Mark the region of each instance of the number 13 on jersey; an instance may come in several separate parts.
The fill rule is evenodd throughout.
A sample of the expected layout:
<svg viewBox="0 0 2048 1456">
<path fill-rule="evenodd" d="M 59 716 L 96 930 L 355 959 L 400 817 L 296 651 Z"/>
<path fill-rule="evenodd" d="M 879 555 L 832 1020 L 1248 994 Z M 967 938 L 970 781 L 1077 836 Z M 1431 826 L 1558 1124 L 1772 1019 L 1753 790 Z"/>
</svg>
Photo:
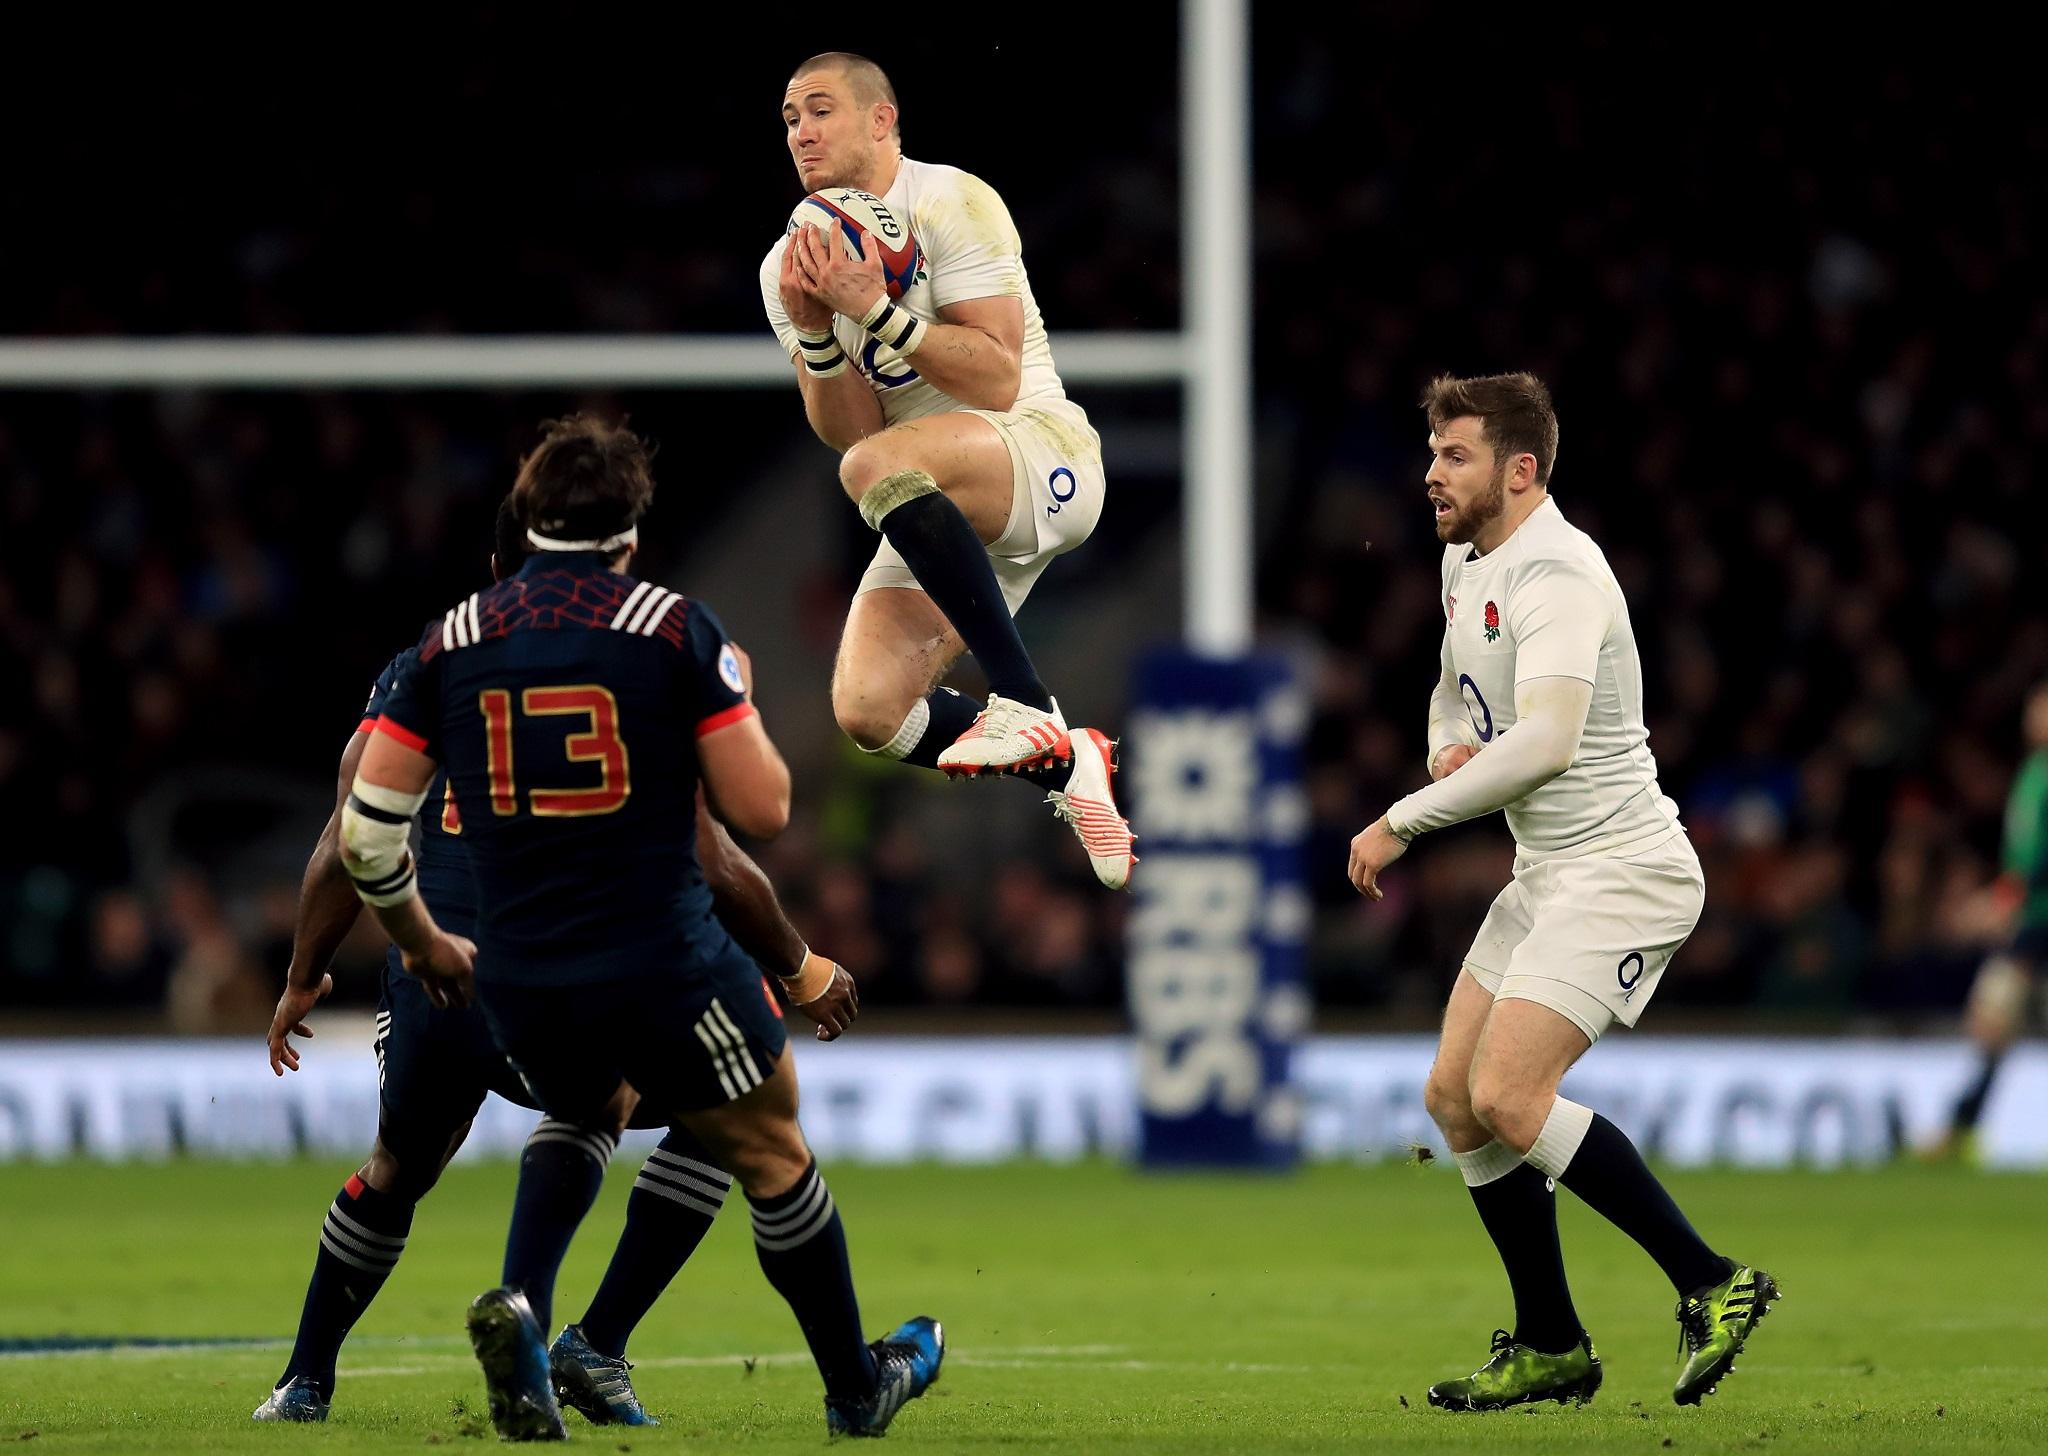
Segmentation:
<svg viewBox="0 0 2048 1456">
<path fill-rule="evenodd" d="M 618 702 L 610 690 L 594 683 L 561 686 L 526 688 L 521 695 L 520 712 L 528 718 L 575 714 L 586 719 L 582 730 L 569 732 L 563 744 L 566 759 L 571 763 L 592 762 L 600 765 L 600 782 L 593 788 L 528 788 L 528 812 L 541 817 L 574 817 L 612 813 L 624 806 L 631 794 L 629 754 L 619 732 Z M 478 696 L 485 727 L 487 767 L 492 813 L 508 817 L 519 811 L 519 792 L 515 784 L 514 719 L 510 690 L 486 688 Z"/>
</svg>

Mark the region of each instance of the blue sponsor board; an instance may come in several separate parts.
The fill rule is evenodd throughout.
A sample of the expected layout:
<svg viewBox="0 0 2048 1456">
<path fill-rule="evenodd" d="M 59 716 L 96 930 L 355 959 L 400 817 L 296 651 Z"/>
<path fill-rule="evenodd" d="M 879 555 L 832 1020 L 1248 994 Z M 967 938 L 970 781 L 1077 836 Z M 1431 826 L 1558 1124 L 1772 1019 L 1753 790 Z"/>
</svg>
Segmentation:
<svg viewBox="0 0 2048 1456">
<path fill-rule="evenodd" d="M 1291 1166 L 1299 1156 L 1302 1118 L 1293 1060 L 1309 1019 L 1303 953 L 1312 915 L 1302 863 L 1309 818 L 1301 772 L 1309 705 L 1291 664 L 1283 657 L 1211 658 L 1176 650 L 1149 654 L 1138 667 L 1124 773 L 1142 862 L 1133 875 L 1127 963 L 1128 1000 L 1137 1041 L 1141 1160 L 1149 1165 Z"/>
</svg>

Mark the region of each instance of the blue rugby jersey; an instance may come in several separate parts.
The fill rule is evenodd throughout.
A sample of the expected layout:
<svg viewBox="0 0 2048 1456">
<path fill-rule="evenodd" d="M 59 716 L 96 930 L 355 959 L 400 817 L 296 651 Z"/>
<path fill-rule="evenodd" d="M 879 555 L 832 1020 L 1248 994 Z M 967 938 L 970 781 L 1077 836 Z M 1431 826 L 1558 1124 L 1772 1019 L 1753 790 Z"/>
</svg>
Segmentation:
<svg viewBox="0 0 2048 1456">
<path fill-rule="evenodd" d="M 430 627 L 384 703 L 377 728 L 438 759 L 451 784 L 477 893 L 477 974 L 481 979 L 541 985 L 596 981 L 644 971 L 687 971 L 741 954 L 718 920 L 695 850 L 696 739 L 750 716 L 736 657 L 717 618 L 704 604 L 609 569 L 599 555 L 546 553 L 531 558 L 518 574 L 452 608 Z"/>
<path fill-rule="evenodd" d="M 471 863 L 461 833 L 460 815 L 444 770 L 437 772 L 419 817 L 421 836 L 417 860 L 419 890 L 439 926 L 453 934 L 472 936 L 475 921 L 476 895 Z M 408 648 L 389 663 L 374 683 L 358 731 L 372 732 L 401 674 L 417 662 L 418 648 Z M 391 952 L 394 965 L 398 953 Z"/>
</svg>

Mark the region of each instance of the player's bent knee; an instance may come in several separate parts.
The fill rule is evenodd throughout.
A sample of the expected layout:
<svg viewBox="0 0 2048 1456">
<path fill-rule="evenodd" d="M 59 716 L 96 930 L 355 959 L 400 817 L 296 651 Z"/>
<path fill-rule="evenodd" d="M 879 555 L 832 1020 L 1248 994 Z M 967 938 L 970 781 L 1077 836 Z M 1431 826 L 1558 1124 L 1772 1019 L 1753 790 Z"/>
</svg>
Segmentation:
<svg viewBox="0 0 2048 1456">
<path fill-rule="evenodd" d="M 1469 1098 L 1473 1118 L 1497 1140 L 1523 1154 L 1533 1146 L 1554 1095 L 1539 1100 L 1528 1089 L 1482 1071 L 1475 1073 L 1470 1087 Z"/>
<path fill-rule="evenodd" d="M 841 731 L 864 750 L 874 751 L 889 743 L 895 735 L 909 707 L 900 713 L 881 703 L 869 692 L 834 686 L 833 705 L 835 718 Z"/>
<path fill-rule="evenodd" d="M 1464 1077 L 1444 1074 L 1434 1066 L 1424 1086 L 1425 1108 L 1432 1120 L 1440 1129 L 1448 1131 L 1471 1125 L 1475 1120 L 1468 1084 Z"/>
<path fill-rule="evenodd" d="M 379 1191 L 412 1202 L 418 1202 L 437 1182 L 441 1168 L 439 1160 L 416 1156 L 402 1157 L 391 1150 L 380 1135 L 359 1174 L 369 1186 Z"/>
<path fill-rule="evenodd" d="M 886 439 L 884 433 L 856 443 L 845 452 L 840 463 L 840 478 L 843 488 L 851 499 L 858 503 L 871 487 L 889 475 L 909 467 L 896 447 L 896 442 Z"/>
<path fill-rule="evenodd" d="M 796 1185 L 811 1161 L 809 1151 L 794 1120 L 790 1118 L 785 1124 L 762 1127 L 732 1151 L 730 1171 L 750 1198 L 773 1198 Z"/>
</svg>

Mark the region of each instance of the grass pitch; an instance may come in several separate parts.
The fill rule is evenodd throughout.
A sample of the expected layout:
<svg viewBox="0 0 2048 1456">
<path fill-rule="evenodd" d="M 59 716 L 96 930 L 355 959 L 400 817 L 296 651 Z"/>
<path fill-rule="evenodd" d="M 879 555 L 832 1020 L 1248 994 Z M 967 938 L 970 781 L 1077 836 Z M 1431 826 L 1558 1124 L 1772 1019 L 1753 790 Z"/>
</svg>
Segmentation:
<svg viewBox="0 0 2048 1456">
<path fill-rule="evenodd" d="M 1649 1260 L 1566 1194 L 1559 1198 L 1577 1298 L 1607 1369 L 1594 1405 L 1455 1416 L 1425 1408 L 1426 1386 L 1481 1363 L 1491 1329 L 1511 1319 L 1504 1280 L 1453 1170 L 1321 1167 L 1291 1179 L 1143 1175 L 1102 1166 L 826 1170 L 847 1223 L 867 1323 L 875 1333 L 916 1312 L 944 1320 L 951 1348 L 941 1383 L 897 1420 L 891 1447 L 940 1452 L 1490 1451 L 1580 1453 L 2039 1451 L 2048 1448 L 2048 1179 L 1911 1168 L 1868 1173 L 1674 1174 L 1672 1188 L 1714 1243 L 1771 1269 L 1788 1291 L 1721 1392 L 1693 1411 L 1673 1407 L 1674 1298 Z M 460 1321 L 467 1299 L 495 1282 L 514 1172 L 507 1164 L 455 1167 L 419 1212 L 403 1262 L 344 1350 L 333 1418 L 322 1428 L 258 1427 L 247 1418 L 282 1368 L 325 1208 L 348 1167 L 307 1164 L 0 1167 L 0 1342 L 67 1336 L 215 1343 L 0 1355 L 0 1444 L 35 1452 L 385 1452 L 493 1441 Z M 761 1278 L 737 1201 L 633 1341 L 636 1383 L 661 1429 L 593 1429 L 570 1415 L 572 1443 L 603 1452 L 817 1451 L 826 1445 L 818 1385 L 791 1316 Z M 623 1158 L 564 1269 L 557 1320 L 579 1316 L 619 1228 L 632 1162 Z"/>
</svg>

